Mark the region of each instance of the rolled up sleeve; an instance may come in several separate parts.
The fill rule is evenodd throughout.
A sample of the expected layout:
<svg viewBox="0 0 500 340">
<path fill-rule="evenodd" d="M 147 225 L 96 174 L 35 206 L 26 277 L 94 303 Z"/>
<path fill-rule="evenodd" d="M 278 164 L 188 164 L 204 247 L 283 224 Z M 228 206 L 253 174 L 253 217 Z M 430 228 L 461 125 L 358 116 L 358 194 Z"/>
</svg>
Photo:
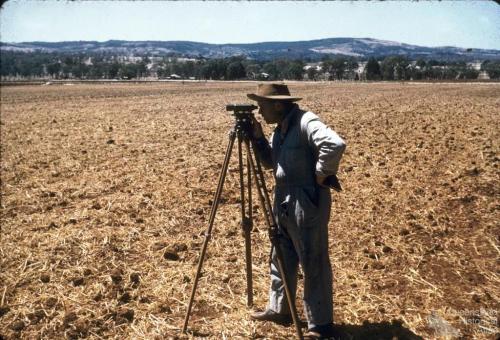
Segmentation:
<svg viewBox="0 0 500 340">
<path fill-rule="evenodd" d="M 317 119 L 307 121 L 305 128 L 307 135 L 309 145 L 315 150 L 317 157 L 316 170 L 316 175 L 323 176 L 327 176 L 334 175 L 338 172 L 339 164 L 346 147 L 344 140 L 334 131 Z"/>
</svg>

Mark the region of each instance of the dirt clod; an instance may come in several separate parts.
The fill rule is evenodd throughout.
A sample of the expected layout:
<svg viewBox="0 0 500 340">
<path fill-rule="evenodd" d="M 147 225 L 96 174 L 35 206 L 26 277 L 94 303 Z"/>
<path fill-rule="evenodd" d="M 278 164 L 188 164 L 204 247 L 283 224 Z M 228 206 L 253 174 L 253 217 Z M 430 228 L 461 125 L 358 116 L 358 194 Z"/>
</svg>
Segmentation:
<svg viewBox="0 0 500 340">
<path fill-rule="evenodd" d="M 399 235 L 404 236 L 408 235 L 410 233 L 408 229 L 401 229 L 399 233 Z"/>
<path fill-rule="evenodd" d="M 160 242 L 156 242 L 151 246 L 151 250 L 156 251 L 161 250 L 167 247 L 169 245 L 165 242 L 161 241 Z"/>
<path fill-rule="evenodd" d="M 25 327 L 26 326 L 24 322 L 20 320 L 19 320 L 12 322 L 9 328 L 13 330 L 14 331 L 18 331 L 16 332 L 22 331 Z"/>
<path fill-rule="evenodd" d="M 149 297 L 145 296 L 144 296 L 140 298 L 139 301 L 140 303 L 144 303 L 147 304 L 151 303 L 151 299 Z"/>
<path fill-rule="evenodd" d="M 382 263 L 378 261 L 377 261 L 372 264 L 372 268 L 377 270 L 381 270 L 385 268 L 385 265 Z"/>
<path fill-rule="evenodd" d="M 382 250 L 384 253 L 388 253 L 392 251 L 392 248 L 388 246 L 384 246 L 382 249 Z"/>
<path fill-rule="evenodd" d="M 127 303 L 131 301 L 131 297 L 130 293 L 126 292 L 120 296 L 118 300 L 119 302 L 123 304 Z"/>
<path fill-rule="evenodd" d="M 178 254 L 175 250 L 171 249 L 168 249 L 164 252 L 163 256 L 166 260 L 177 261 L 181 258 L 179 256 Z"/>
<path fill-rule="evenodd" d="M 44 273 L 40 275 L 40 281 L 44 283 L 46 283 L 50 282 L 50 275 L 46 273 Z"/>
<path fill-rule="evenodd" d="M 129 277 L 130 282 L 134 284 L 134 285 L 138 285 L 140 282 L 140 274 L 136 272 L 132 273 L 131 273 Z"/>
<path fill-rule="evenodd" d="M 121 270 L 117 268 L 111 272 L 110 276 L 112 280 L 112 282 L 116 284 L 122 281 L 122 276 L 123 274 Z"/>
<path fill-rule="evenodd" d="M 66 313 L 63 319 L 63 322 L 66 326 L 70 324 L 76 320 L 78 319 L 78 318 L 75 312 L 70 312 Z"/>
<path fill-rule="evenodd" d="M 56 306 L 57 302 L 58 302 L 57 298 L 53 297 L 50 297 L 45 300 L 45 304 L 46 308 L 54 308 L 52 307 Z"/>
<path fill-rule="evenodd" d="M 4 316 L 6 314 L 10 311 L 10 307 L 6 306 L 1 306 L 0 309 L 0 317 Z"/>
<path fill-rule="evenodd" d="M 182 252 L 187 250 L 188 248 L 188 246 L 184 243 L 176 243 L 175 245 L 174 243 L 173 250 L 177 252 Z"/>
<path fill-rule="evenodd" d="M 42 310 L 37 310 L 33 312 L 28 314 L 27 315 L 28 319 L 30 320 L 31 324 L 36 324 L 41 320 L 46 317 L 45 312 Z"/>
<path fill-rule="evenodd" d="M 125 308 L 123 308 L 118 310 L 117 309 L 115 320 L 116 324 L 121 324 L 131 322 L 133 321 L 135 313 L 134 314 L 134 310 Z"/>
<path fill-rule="evenodd" d="M 71 280 L 74 287 L 75 285 L 75 287 L 83 285 L 85 281 L 83 277 L 76 277 Z"/>
</svg>

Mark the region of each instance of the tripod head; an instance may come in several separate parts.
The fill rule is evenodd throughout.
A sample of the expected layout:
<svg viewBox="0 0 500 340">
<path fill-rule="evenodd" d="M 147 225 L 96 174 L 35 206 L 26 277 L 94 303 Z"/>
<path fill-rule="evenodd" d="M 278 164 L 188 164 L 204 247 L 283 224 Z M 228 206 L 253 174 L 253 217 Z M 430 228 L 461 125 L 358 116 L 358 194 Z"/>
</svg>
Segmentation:
<svg viewBox="0 0 500 340">
<path fill-rule="evenodd" d="M 253 115 L 252 111 L 258 108 L 258 107 L 252 104 L 230 104 L 226 105 L 226 110 L 229 111 L 233 111 L 233 115 L 237 117 L 240 116 L 244 116 Z"/>
<path fill-rule="evenodd" d="M 227 111 L 232 111 L 232 115 L 236 118 L 235 130 L 247 133 L 251 130 L 251 126 L 253 119 L 254 114 L 252 111 L 258 108 L 258 107 L 252 104 L 229 104 L 225 106 Z"/>
</svg>

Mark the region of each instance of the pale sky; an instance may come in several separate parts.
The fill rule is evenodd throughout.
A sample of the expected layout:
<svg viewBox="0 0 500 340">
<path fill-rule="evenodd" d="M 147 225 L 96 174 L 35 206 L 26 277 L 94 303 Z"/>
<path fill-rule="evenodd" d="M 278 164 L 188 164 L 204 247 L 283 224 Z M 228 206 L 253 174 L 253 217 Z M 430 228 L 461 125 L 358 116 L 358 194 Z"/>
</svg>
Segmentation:
<svg viewBox="0 0 500 340">
<path fill-rule="evenodd" d="M 500 6 L 493 1 L 366 1 L 271 2 L 239 1 L 235 2 L 185 1 L 170 2 L 164 1 L 145 2 L 141 1 L 21 1 L 11 0 L 4 4 L 0 12 L 0 41 L 5 42 L 99 40 L 182 40 L 212 43 L 246 43 L 270 41 L 291 41 L 343 37 L 364 37 L 395 41 L 423 46 L 454 46 L 468 48 L 500 49 Z"/>
</svg>

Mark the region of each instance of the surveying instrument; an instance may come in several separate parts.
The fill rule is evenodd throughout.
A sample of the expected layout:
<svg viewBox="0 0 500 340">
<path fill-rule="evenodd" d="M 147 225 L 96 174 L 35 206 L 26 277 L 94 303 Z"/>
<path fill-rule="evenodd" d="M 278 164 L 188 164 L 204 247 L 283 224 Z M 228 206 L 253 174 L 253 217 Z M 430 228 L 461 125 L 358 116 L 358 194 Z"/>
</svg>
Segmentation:
<svg viewBox="0 0 500 340">
<path fill-rule="evenodd" d="M 252 178 L 254 179 L 260 203 L 266 222 L 271 243 L 276 252 L 279 272 L 284 284 L 285 291 L 298 339 L 303 339 L 300 322 L 284 269 L 283 253 L 279 245 L 278 228 L 272 213 L 272 208 L 266 187 L 264 176 L 259 158 L 255 153 L 255 146 L 252 137 L 253 110 L 257 109 L 257 106 L 250 104 L 232 104 L 226 106 L 226 111 L 231 111 L 235 119 L 235 124 L 229 135 L 229 140 L 217 187 L 210 212 L 208 229 L 204 235 L 205 239 L 202 247 L 196 273 L 193 281 L 193 285 L 182 331 L 186 334 L 190 315 L 208 244 L 210 239 L 215 218 L 219 204 L 234 144 L 237 138 L 238 151 L 241 213 L 241 225 L 244 233 L 245 243 L 247 290 L 247 307 L 253 306 L 252 268 L 251 247 L 251 237 L 250 233 L 253 227 L 252 204 Z M 245 164 L 247 169 L 246 185 L 244 178 L 244 168 Z M 246 165 L 243 159 L 243 147 L 246 152 Z"/>
</svg>

